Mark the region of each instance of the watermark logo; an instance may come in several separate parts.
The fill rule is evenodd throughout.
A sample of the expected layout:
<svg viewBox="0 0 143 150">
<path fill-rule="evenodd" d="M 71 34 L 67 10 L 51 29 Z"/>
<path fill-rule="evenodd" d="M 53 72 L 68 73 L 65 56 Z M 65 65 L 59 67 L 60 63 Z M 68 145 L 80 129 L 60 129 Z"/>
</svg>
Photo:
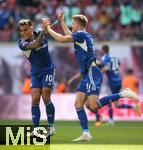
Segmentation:
<svg viewBox="0 0 143 150">
<path fill-rule="evenodd" d="M 50 139 L 49 137 L 47 138 L 48 133 L 47 128 L 43 126 L 44 127 L 40 127 L 35 129 L 34 130 L 32 126 L 0 126 L 0 144 L 7 145 L 30 145 L 32 144 L 37 145 L 41 145 L 50 144 Z"/>
</svg>

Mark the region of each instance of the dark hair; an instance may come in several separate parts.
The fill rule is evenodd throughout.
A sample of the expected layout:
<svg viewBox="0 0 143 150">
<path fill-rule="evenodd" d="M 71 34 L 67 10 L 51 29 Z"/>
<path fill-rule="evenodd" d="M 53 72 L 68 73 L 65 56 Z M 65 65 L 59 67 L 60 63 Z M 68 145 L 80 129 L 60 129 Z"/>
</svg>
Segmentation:
<svg viewBox="0 0 143 150">
<path fill-rule="evenodd" d="M 109 51 L 109 46 L 107 45 L 103 45 L 102 47 L 102 51 L 103 49 L 105 53 L 108 53 Z"/>
<path fill-rule="evenodd" d="M 133 70 L 129 68 L 126 70 L 126 74 L 133 74 Z"/>
<path fill-rule="evenodd" d="M 88 20 L 86 17 L 86 16 L 79 14 L 78 15 L 74 15 L 73 18 L 74 20 L 78 22 L 81 26 L 85 28 L 87 24 Z"/>
</svg>

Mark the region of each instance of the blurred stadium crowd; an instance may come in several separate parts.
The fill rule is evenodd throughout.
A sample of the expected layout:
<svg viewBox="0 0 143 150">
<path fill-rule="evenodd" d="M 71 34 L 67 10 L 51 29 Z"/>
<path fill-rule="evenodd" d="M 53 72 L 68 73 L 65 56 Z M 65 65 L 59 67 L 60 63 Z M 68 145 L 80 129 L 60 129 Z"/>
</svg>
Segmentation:
<svg viewBox="0 0 143 150">
<path fill-rule="evenodd" d="M 17 28 L 17 22 L 22 18 L 28 18 L 34 21 L 37 28 L 40 24 L 40 19 L 44 17 L 50 17 L 51 19 L 55 19 L 59 13 L 64 10 L 65 12 L 65 20 L 68 26 L 71 27 L 71 19 L 72 15 L 79 13 L 85 14 L 89 18 L 89 22 L 87 30 L 94 35 L 96 40 L 101 40 L 99 41 L 108 40 L 143 40 L 143 4 L 141 0 L 0 0 L 0 41 L 17 41 L 18 37 Z M 60 30 L 62 29 L 57 27 L 59 32 L 63 32 Z"/>
</svg>

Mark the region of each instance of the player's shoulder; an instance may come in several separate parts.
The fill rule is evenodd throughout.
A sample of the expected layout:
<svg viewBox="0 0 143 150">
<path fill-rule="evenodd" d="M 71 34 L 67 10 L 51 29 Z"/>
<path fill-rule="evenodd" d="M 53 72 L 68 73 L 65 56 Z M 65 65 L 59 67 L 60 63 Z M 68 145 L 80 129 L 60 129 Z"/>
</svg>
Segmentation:
<svg viewBox="0 0 143 150">
<path fill-rule="evenodd" d="M 105 56 L 104 54 L 101 58 L 102 62 L 106 63 L 109 62 L 110 62 L 110 57 L 107 53 Z"/>
<path fill-rule="evenodd" d="M 42 29 L 40 28 L 35 28 L 35 30 L 33 32 L 34 36 L 36 37 L 41 33 Z"/>
<path fill-rule="evenodd" d="M 35 30 L 33 32 L 34 36 L 37 37 L 38 37 L 41 32 L 42 32 L 42 28 L 35 28 Z M 49 38 L 47 34 L 45 33 L 44 39 L 48 40 Z"/>
<path fill-rule="evenodd" d="M 28 44 L 29 42 L 25 40 L 22 38 L 18 41 L 18 45 L 21 50 L 25 50 L 25 48 Z"/>
<path fill-rule="evenodd" d="M 82 30 L 83 31 L 78 31 L 79 33 L 86 36 L 88 35 L 92 36 L 90 35 L 92 34 L 86 31 Z"/>
<path fill-rule="evenodd" d="M 74 41 L 81 42 L 81 43 L 84 42 L 85 39 L 91 39 L 93 37 L 90 35 L 91 34 L 83 30 L 79 30 L 77 31 L 76 31 L 72 33 L 72 38 L 73 36 Z M 89 41 L 91 40 L 87 40 Z"/>
<path fill-rule="evenodd" d="M 110 54 L 106 54 L 102 56 L 102 58 L 107 59 L 111 58 L 110 57 Z"/>
<path fill-rule="evenodd" d="M 27 42 L 22 38 L 20 38 L 18 42 L 18 45 L 22 45 Z"/>
<path fill-rule="evenodd" d="M 73 33 L 78 34 L 79 34 L 83 36 L 86 35 L 90 35 L 90 33 L 83 30 L 79 30 Z"/>
<path fill-rule="evenodd" d="M 109 57 L 110 59 L 114 59 L 113 58 L 119 61 L 119 58 L 116 56 L 112 54 L 110 54 Z"/>
<path fill-rule="evenodd" d="M 114 58 L 117 57 L 113 54 L 109 54 L 110 59 L 111 58 Z"/>
<path fill-rule="evenodd" d="M 39 33 L 42 31 L 42 28 L 35 28 L 34 32 L 38 34 Z"/>
</svg>

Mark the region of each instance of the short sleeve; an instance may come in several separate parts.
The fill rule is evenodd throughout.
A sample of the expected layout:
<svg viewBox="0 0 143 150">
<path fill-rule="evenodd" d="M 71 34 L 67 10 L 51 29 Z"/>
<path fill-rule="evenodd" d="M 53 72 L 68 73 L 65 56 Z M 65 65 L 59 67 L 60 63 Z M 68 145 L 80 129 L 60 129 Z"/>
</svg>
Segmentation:
<svg viewBox="0 0 143 150">
<path fill-rule="evenodd" d="M 75 42 L 81 42 L 81 44 L 84 40 L 84 34 L 83 36 L 82 32 L 74 32 L 73 34 L 72 32 L 72 37 Z"/>
<path fill-rule="evenodd" d="M 102 67 L 108 66 L 110 63 L 110 59 L 106 57 L 102 60 Z"/>
<path fill-rule="evenodd" d="M 22 40 L 20 41 L 19 41 L 18 45 L 21 50 L 26 50 L 27 45 L 30 43 L 31 42 L 29 42 Z"/>
<path fill-rule="evenodd" d="M 41 28 L 36 28 L 35 31 L 38 35 L 42 30 Z"/>
<path fill-rule="evenodd" d="M 36 28 L 34 32 L 34 33 L 36 37 L 40 35 L 39 34 L 42 32 L 42 28 Z M 45 37 L 48 41 L 49 38 L 49 34 L 46 34 L 45 32 Z"/>
</svg>

